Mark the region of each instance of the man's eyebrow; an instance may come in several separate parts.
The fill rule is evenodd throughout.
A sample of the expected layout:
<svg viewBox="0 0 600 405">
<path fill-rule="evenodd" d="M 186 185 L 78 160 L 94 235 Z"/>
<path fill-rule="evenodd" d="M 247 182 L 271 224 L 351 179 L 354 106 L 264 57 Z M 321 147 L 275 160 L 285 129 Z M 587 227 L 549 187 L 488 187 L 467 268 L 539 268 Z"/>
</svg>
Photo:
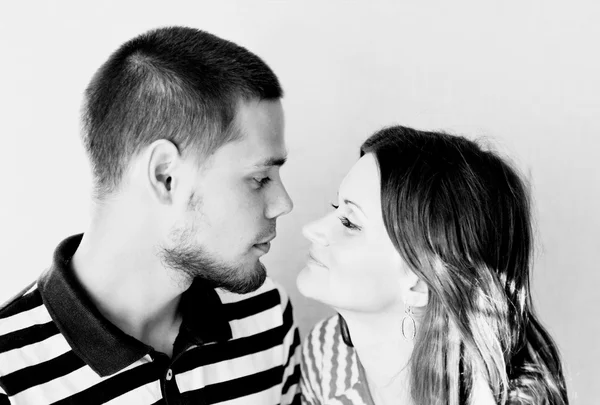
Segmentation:
<svg viewBox="0 0 600 405">
<path fill-rule="evenodd" d="M 287 156 L 283 156 L 285 157 L 270 157 L 258 162 L 253 166 L 256 168 L 269 167 L 273 166 L 277 166 L 279 167 L 284 165 L 285 164 L 287 160 Z"/>
</svg>

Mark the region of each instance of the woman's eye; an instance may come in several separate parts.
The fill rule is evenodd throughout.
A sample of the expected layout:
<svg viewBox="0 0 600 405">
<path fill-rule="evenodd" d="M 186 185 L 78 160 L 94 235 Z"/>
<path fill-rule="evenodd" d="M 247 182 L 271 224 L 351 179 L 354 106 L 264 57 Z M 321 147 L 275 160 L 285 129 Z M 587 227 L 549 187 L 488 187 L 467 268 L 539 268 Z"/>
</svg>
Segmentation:
<svg viewBox="0 0 600 405">
<path fill-rule="evenodd" d="M 347 229 L 360 231 L 361 227 L 351 222 L 347 217 L 343 216 L 339 217 L 338 217 L 343 226 L 347 228 Z M 340 206 L 332 203 L 331 206 L 335 209 L 337 210 Z"/>
<path fill-rule="evenodd" d="M 361 228 L 353 223 L 346 217 L 339 217 L 340 221 L 344 227 L 345 227 L 351 230 L 355 230 L 360 231 L 361 229 Z"/>
</svg>

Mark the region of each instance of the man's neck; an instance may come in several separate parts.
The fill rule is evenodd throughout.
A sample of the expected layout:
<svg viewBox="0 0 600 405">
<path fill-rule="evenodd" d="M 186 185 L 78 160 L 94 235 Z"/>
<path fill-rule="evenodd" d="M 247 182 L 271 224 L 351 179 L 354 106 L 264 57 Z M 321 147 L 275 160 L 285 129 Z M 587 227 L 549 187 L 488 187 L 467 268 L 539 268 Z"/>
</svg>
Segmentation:
<svg viewBox="0 0 600 405">
<path fill-rule="evenodd" d="M 110 221 L 103 221 L 102 225 L 94 227 L 84 234 L 82 241 L 72 260 L 73 268 L 76 276 L 100 313 L 124 332 L 151 346 L 156 350 L 171 354 L 173 341 L 177 335 L 181 321 L 178 309 L 181 295 L 192 282 L 181 277 L 176 280 L 176 274 L 164 268 L 156 254 L 155 245 L 139 243 L 148 235 L 136 235 L 137 231 L 132 232 L 126 229 L 116 232 L 117 226 L 111 226 Z"/>
</svg>

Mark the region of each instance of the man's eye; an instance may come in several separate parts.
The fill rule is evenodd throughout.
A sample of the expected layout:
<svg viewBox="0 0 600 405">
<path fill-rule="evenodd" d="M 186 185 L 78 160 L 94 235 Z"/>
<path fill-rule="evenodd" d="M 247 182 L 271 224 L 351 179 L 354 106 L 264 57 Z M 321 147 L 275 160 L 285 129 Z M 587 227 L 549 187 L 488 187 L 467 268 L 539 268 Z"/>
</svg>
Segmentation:
<svg viewBox="0 0 600 405">
<path fill-rule="evenodd" d="M 261 188 L 268 184 L 271 180 L 271 178 L 269 177 L 265 177 L 263 178 L 254 178 L 254 180 L 257 184 L 258 182 L 258 187 Z"/>
<path fill-rule="evenodd" d="M 332 203 L 331 206 L 335 209 L 337 210 L 339 207 L 339 205 L 336 205 Z"/>
</svg>

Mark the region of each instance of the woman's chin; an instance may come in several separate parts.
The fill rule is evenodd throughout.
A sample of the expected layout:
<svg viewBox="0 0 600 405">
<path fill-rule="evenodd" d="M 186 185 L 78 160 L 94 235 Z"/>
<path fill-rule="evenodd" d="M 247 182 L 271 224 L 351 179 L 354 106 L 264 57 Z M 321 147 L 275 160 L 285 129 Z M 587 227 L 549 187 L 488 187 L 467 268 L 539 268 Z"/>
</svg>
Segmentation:
<svg viewBox="0 0 600 405">
<path fill-rule="evenodd" d="M 319 286 L 321 290 L 325 284 L 324 280 L 319 280 L 318 274 L 314 273 L 319 270 L 312 268 L 314 267 L 308 264 L 303 268 L 302 268 L 297 276 L 296 281 L 296 285 L 300 293 L 306 297 L 320 302 L 324 302 L 321 296 L 318 291 Z"/>
</svg>

